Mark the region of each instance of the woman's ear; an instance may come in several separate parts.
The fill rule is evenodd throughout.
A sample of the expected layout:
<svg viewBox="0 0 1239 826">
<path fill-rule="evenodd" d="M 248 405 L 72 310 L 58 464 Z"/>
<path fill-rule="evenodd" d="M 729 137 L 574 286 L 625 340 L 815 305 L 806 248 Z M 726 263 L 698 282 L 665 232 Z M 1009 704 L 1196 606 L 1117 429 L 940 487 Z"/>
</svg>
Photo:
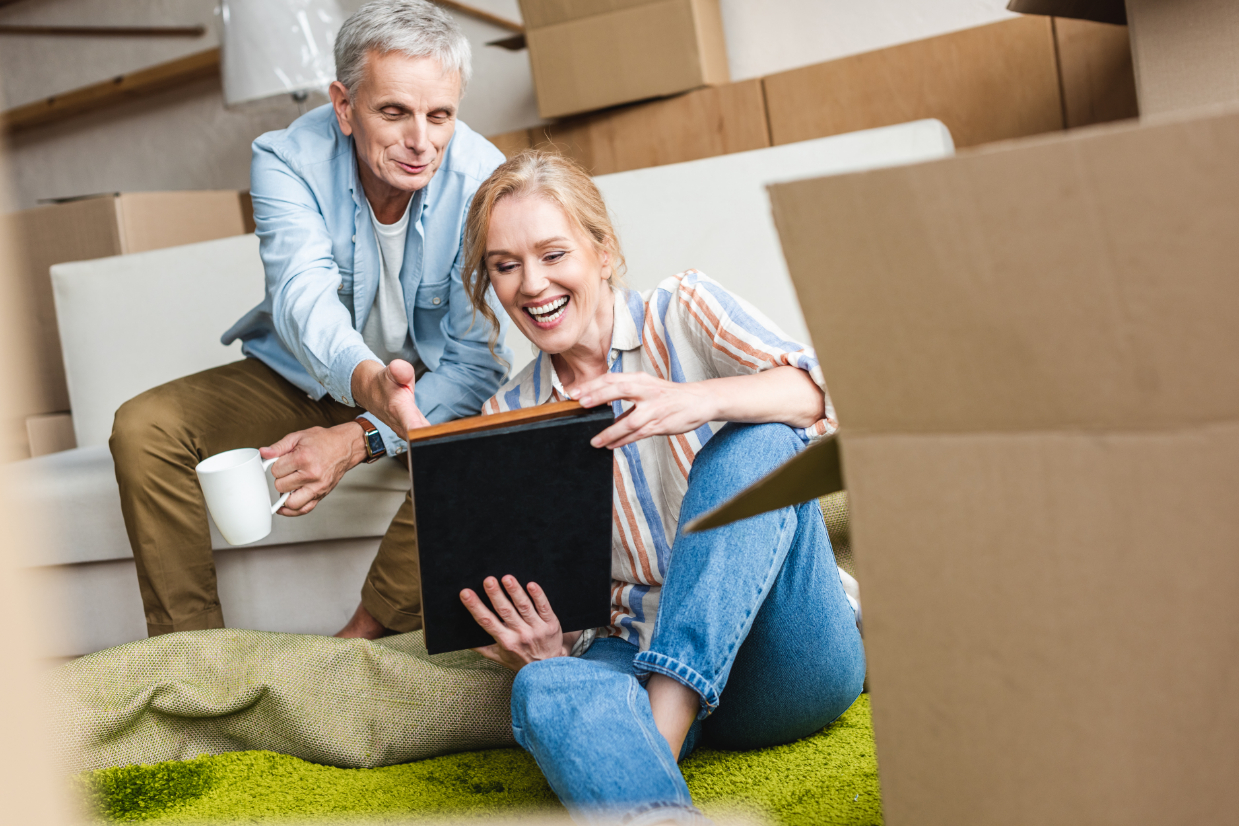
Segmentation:
<svg viewBox="0 0 1239 826">
<path fill-rule="evenodd" d="M 601 271 L 602 280 L 606 281 L 610 280 L 613 272 L 611 251 L 604 247 L 600 249 L 599 256 L 601 264 L 600 273 Z"/>
</svg>

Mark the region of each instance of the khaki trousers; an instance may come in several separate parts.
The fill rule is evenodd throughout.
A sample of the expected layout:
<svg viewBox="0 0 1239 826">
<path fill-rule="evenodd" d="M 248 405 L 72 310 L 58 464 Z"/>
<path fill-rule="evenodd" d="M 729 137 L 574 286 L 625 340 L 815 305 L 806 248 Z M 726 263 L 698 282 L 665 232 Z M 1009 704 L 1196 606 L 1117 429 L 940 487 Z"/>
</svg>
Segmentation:
<svg viewBox="0 0 1239 826">
<path fill-rule="evenodd" d="M 289 433 L 317 426 L 329 427 L 350 421 L 362 412 L 327 397 L 315 401 L 258 360 L 248 359 L 169 382 L 127 401 L 117 412 L 110 441 L 128 538 L 133 549 L 149 635 L 224 627 L 205 504 L 194 469 L 199 461 L 230 448 L 267 446 Z M 393 631 L 406 632 L 422 628 L 415 524 L 411 498 L 407 496 L 381 543 L 362 590 L 362 603 L 379 622 Z"/>
</svg>

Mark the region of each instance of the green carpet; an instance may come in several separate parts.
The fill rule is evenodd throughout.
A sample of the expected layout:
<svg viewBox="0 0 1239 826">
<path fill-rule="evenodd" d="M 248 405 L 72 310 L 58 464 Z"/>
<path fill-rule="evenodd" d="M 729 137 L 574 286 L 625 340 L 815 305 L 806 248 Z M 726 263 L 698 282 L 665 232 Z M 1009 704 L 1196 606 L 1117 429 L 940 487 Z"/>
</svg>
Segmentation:
<svg viewBox="0 0 1239 826">
<path fill-rule="evenodd" d="M 532 759 L 520 749 L 503 749 L 451 755 L 397 766 L 369 769 L 341 769 L 318 765 L 270 752 L 237 752 L 185 761 L 99 770 L 81 775 L 73 780 L 86 797 L 96 819 L 103 822 L 190 823 L 267 823 L 291 819 L 326 821 L 363 819 L 368 823 L 429 821 L 443 819 L 533 818 L 562 809 Z M 868 696 L 864 694 L 838 721 L 815 735 L 785 746 L 749 752 L 725 752 L 700 749 L 680 765 L 696 803 L 712 818 L 742 817 L 791 826 L 827 825 L 872 826 L 882 820 Z"/>
</svg>

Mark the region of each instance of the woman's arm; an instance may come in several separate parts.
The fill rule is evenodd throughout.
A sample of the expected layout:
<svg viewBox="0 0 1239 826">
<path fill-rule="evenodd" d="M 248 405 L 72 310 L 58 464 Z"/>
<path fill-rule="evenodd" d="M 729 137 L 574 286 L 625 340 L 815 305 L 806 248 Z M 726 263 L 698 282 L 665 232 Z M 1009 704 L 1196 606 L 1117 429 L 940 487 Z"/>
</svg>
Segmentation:
<svg viewBox="0 0 1239 826">
<path fill-rule="evenodd" d="M 584 407 L 591 407 L 619 400 L 632 402 L 635 406 L 591 442 L 594 446 L 614 449 L 650 436 L 687 433 L 710 421 L 757 423 L 777 422 L 800 428 L 809 427 L 824 416 L 825 395 L 806 371 L 790 366 L 780 366 L 754 374 L 709 379 L 697 382 L 675 383 L 641 373 L 610 373 L 576 387 L 572 394 Z"/>
</svg>

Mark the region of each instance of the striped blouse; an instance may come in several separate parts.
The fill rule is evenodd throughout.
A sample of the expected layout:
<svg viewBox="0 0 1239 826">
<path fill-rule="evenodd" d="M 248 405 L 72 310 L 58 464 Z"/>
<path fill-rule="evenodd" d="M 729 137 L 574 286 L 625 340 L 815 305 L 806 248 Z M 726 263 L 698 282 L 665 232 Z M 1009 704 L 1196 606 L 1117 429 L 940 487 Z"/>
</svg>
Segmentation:
<svg viewBox="0 0 1239 826">
<path fill-rule="evenodd" d="M 645 294 L 620 288 L 614 291 L 614 323 L 609 362 L 611 372 L 642 372 L 674 382 L 692 382 L 714 378 L 751 374 L 786 364 L 805 370 L 825 390 L 819 365 L 812 349 L 788 339 L 765 315 L 703 274 L 693 270 L 670 277 Z M 612 611 L 609 635 L 621 637 L 645 650 L 649 646 L 660 594 L 678 525 L 690 467 L 698 451 L 724 423 L 714 421 L 683 435 L 649 437 L 614 451 Z M 547 354 L 541 353 L 482 407 L 484 415 L 568 399 Z M 827 395 L 824 418 L 810 428 L 796 431 L 806 442 L 836 430 L 834 410 Z M 632 404 L 613 402 L 616 416 Z"/>
</svg>

